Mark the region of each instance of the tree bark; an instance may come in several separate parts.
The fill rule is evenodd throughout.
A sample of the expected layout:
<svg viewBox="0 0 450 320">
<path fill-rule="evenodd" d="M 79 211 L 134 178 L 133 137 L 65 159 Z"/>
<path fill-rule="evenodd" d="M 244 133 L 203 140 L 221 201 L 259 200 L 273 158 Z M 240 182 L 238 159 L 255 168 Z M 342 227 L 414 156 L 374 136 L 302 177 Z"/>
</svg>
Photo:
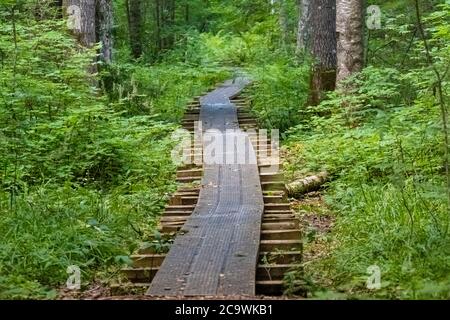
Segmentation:
<svg viewBox="0 0 450 320">
<path fill-rule="evenodd" d="M 155 0 L 155 12 L 156 32 L 156 41 L 157 53 L 159 53 L 162 49 L 163 46 L 161 36 L 161 0 Z"/>
<path fill-rule="evenodd" d="M 310 176 L 300 180 L 297 180 L 291 183 L 286 185 L 287 192 L 289 197 L 298 198 L 307 193 L 319 190 L 324 183 L 328 181 L 329 175 L 327 172 L 322 172 L 314 176 Z"/>
<path fill-rule="evenodd" d="M 113 59 L 113 38 L 112 34 L 113 22 L 113 5 L 112 0 L 97 0 L 97 23 L 98 37 L 102 45 L 101 54 L 101 59 L 106 63 L 111 63 Z"/>
<path fill-rule="evenodd" d="M 126 0 L 129 32 L 130 44 L 132 56 L 136 59 L 140 58 L 142 54 L 142 43 L 141 30 L 142 32 L 141 0 Z"/>
<path fill-rule="evenodd" d="M 185 23 L 188 24 L 189 24 L 190 20 L 190 8 L 189 3 L 190 2 L 186 1 L 184 6 L 185 8 Z"/>
<path fill-rule="evenodd" d="M 283 47 L 286 48 L 288 43 L 289 32 L 288 19 L 288 14 L 287 10 L 288 10 L 286 0 L 278 0 L 279 2 L 279 11 L 280 9 L 279 16 L 279 20 L 281 32 L 281 39 Z"/>
<path fill-rule="evenodd" d="M 166 9 L 167 19 L 166 27 L 169 34 L 168 34 L 166 42 L 166 47 L 168 48 L 172 48 L 175 42 L 175 34 L 174 30 L 176 14 L 176 5 L 175 0 L 167 0 L 167 5 Z"/>
<path fill-rule="evenodd" d="M 96 0 L 62 0 L 63 14 L 68 19 L 68 26 L 78 42 L 82 47 L 90 49 L 97 43 L 96 30 Z M 95 58 L 88 67 L 87 71 L 91 74 L 96 74 L 98 71 Z M 98 83 L 95 79 L 91 79 L 92 85 L 97 87 Z"/>
<path fill-rule="evenodd" d="M 87 48 L 92 48 L 96 42 L 96 32 L 95 28 L 96 24 L 95 22 L 96 18 L 96 4 L 94 0 L 63 0 L 63 7 L 65 15 L 67 15 L 70 20 L 70 28 L 73 33 L 76 37 L 79 43 L 83 46 Z"/>
<path fill-rule="evenodd" d="M 296 52 L 299 54 L 305 52 L 309 53 L 311 48 L 311 0 L 298 0 L 299 19 L 298 21 L 297 44 Z"/>
<path fill-rule="evenodd" d="M 363 0 L 337 0 L 337 19 L 336 23 L 337 41 L 337 77 L 336 81 L 338 89 L 343 87 L 343 81 L 353 74 L 361 71 L 364 65 L 363 20 Z"/>
<path fill-rule="evenodd" d="M 312 54 L 316 61 L 313 69 L 313 73 L 311 81 L 311 88 L 310 105 L 317 105 L 321 101 L 323 91 L 330 91 L 335 89 L 336 73 L 336 0 L 314 0 L 311 4 L 311 21 L 312 47 Z"/>
</svg>

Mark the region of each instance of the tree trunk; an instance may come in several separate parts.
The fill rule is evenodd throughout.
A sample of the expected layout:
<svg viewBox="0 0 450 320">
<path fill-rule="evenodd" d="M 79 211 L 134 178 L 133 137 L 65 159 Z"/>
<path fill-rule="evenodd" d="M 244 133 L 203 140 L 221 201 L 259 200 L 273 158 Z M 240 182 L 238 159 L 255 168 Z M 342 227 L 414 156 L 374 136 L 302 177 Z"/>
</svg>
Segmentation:
<svg viewBox="0 0 450 320">
<path fill-rule="evenodd" d="M 186 1 L 184 6 L 185 8 L 185 23 L 188 24 L 189 24 L 190 20 L 190 10 L 189 3 L 190 2 Z"/>
<path fill-rule="evenodd" d="M 113 59 L 113 39 L 112 35 L 113 21 L 113 5 L 112 0 L 97 0 L 97 23 L 98 37 L 102 45 L 101 54 L 101 59 L 106 63 L 111 63 Z"/>
<path fill-rule="evenodd" d="M 336 81 L 338 89 L 343 87 L 342 82 L 347 78 L 353 74 L 361 71 L 364 63 L 363 26 L 363 0 L 337 0 L 337 15 L 336 28 L 338 40 L 337 41 L 337 66 L 338 68 Z"/>
<path fill-rule="evenodd" d="M 96 32 L 96 2 L 93 0 L 63 0 L 62 3 L 64 16 L 66 16 L 68 21 L 68 27 L 74 35 L 81 46 L 89 49 L 93 47 L 97 41 Z M 93 60 L 89 66 L 87 71 L 91 74 L 96 74 L 98 70 L 97 67 L 96 60 Z M 95 79 L 90 79 L 93 86 L 99 85 Z"/>
<path fill-rule="evenodd" d="M 311 46 L 311 0 L 298 0 L 299 18 L 298 22 L 297 43 L 297 51 L 296 49 L 297 54 L 304 52 L 310 52 Z"/>
<path fill-rule="evenodd" d="M 167 18 L 167 0 L 160 0 L 161 7 L 160 8 L 160 14 L 161 20 L 160 18 L 161 36 L 161 42 L 162 44 L 161 49 L 164 50 L 167 48 L 167 38 L 166 34 Z"/>
<path fill-rule="evenodd" d="M 172 40 L 171 47 L 173 47 L 178 39 L 176 37 L 177 35 L 174 29 L 176 24 L 176 12 L 177 8 L 176 1 L 174 0 L 172 0 L 171 5 L 171 28 L 172 28 L 171 32 L 172 36 Z"/>
<path fill-rule="evenodd" d="M 207 13 L 208 14 L 203 15 L 201 24 L 200 29 L 199 27 L 200 32 L 208 32 L 209 28 L 209 23 L 211 16 L 211 15 Z M 209 8 L 210 6 L 209 0 L 204 0 L 202 1 L 204 9 L 205 8 Z"/>
<path fill-rule="evenodd" d="M 141 32 L 142 28 L 141 24 L 142 20 L 141 13 L 141 0 L 127 0 L 126 4 L 127 6 L 128 23 L 129 29 L 129 34 L 131 50 L 132 56 L 136 59 L 140 58 L 142 54 L 142 42 Z"/>
<path fill-rule="evenodd" d="M 286 185 L 287 192 L 289 197 L 298 198 L 307 193 L 319 190 L 323 184 L 327 182 L 329 178 L 329 174 L 326 172 L 321 172 L 319 174 L 307 177 L 303 179 L 295 181 Z"/>
<path fill-rule="evenodd" d="M 174 40 L 174 33 L 173 27 L 175 23 L 175 4 L 174 0 L 159 0 L 160 8 L 159 12 L 160 16 L 160 27 L 162 35 L 161 38 L 161 50 L 169 49 L 173 46 Z"/>
<path fill-rule="evenodd" d="M 279 11 L 280 9 L 279 16 L 279 20 L 281 32 L 281 37 L 282 45 L 285 49 L 287 47 L 289 34 L 288 18 L 288 14 L 287 10 L 288 10 L 286 0 L 278 0 L 279 2 Z"/>
<path fill-rule="evenodd" d="M 161 52 L 163 46 L 161 36 L 161 0 L 155 0 L 155 12 L 156 32 L 156 43 L 157 53 Z"/>
<path fill-rule="evenodd" d="M 166 47 L 168 48 L 172 48 L 175 42 L 175 34 L 174 30 L 176 14 L 176 7 L 175 0 L 167 0 L 166 11 L 167 18 L 166 29 L 166 33 L 168 32 L 166 43 Z"/>
<path fill-rule="evenodd" d="M 79 43 L 83 46 L 87 48 L 92 48 L 96 42 L 96 32 L 95 28 L 96 12 L 96 4 L 94 0 L 63 0 L 64 13 L 68 16 L 69 20 L 69 27 L 76 37 Z"/>
<path fill-rule="evenodd" d="M 322 100 L 322 91 L 330 91 L 335 89 L 336 73 L 336 0 L 315 0 L 311 2 L 311 21 L 312 47 L 312 54 L 316 61 L 313 69 L 313 73 L 311 81 L 311 88 L 310 105 L 317 105 Z"/>
</svg>

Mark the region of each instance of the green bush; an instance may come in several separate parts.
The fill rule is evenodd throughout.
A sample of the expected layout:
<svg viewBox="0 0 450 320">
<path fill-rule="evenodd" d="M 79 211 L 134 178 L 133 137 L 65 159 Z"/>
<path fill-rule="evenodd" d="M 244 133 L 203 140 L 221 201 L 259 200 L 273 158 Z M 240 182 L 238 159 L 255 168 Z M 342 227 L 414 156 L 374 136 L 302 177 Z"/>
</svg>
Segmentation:
<svg viewBox="0 0 450 320">
<path fill-rule="evenodd" d="M 308 98 L 309 78 L 309 67 L 306 63 L 299 66 L 284 60 L 280 60 L 276 63 L 272 64 L 269 63 L 260 67 L 254 67 L 250 69 L 251 72 L 257 85 L 250 93 L 252 100 L 252 111 L 255 115 L 263 128 L 278 129 L 283 132 L 293 126 L 299 124 L 302 120 L 301 112 Z"/>
<path fill-rule="evenodd" d="M 3 60 L 0 70 L 0 201 L 0 298 L 56 298 L 56 288 L 63 286 L 68 276 L 66 270 L 69 265 L 77 265 L 81 268 L 83 285 L 91 283 L 93 279 L 107 280 L 118 275 L 119 268 L 130 260 L 128 256 L 154 233 L 157 221 L 167 200 L 167 194 L 175 190 L 175 166 L 170 158 L 174 143 L 170 134 L 177 128 L 187 100 L 228 76 L 227 71 L 205 67 L 187 68 L 182 64 L 152 66 L 119 62 L 115 65 L 100 68 L 101 77 L 87 74 L 87 66 L 93 62 L 94 51 L 81 51 L 60 20 L 36 20 L 29 11 L 16 11 L 17 51 L 11 43 L 12 25 L 10 12 L 1 6 L 0 35 L 0 52 Z M 96 89 L 97 80 L 104 91 Z"/>
<path fill-rule="evenodd" d="M 309 265 L 307 269 L 311 277 L 320 282 L 324 272 L 328 279 L 333 279 L 334 289 L 353 295 L 365 297 L 373 296 L 395 298 L 446 298 L 450 297 L 448 273 L 450 266 L 448 257 L 450 253 L 448 202 L 444 176 L 440 111 L 432 101 L 429 92 L 419 91 L 411 105 L 398 94 L 417 83 L 409 74 L 404 77 L 390 69 L 369 68 L 350 82 L 355 89 L 349 94 L 334 93 L 316 109 L 308 111 L 309 121 L 290 130 L 287 147 L 288 155 L 287 175 L 292 178 L 326 170 L 332 174 L 332 180 L 328 185 L 326 200 L 336 214 L 336 226 L 333 232 L 335 245 L 330 258 Z M 366 271 L 370 265 L 378 265 L 382 272 L 383 289 L 371 294 L 365 287 Z M 403 84 L 399 78 L 407 79 Z"/>
</svg>

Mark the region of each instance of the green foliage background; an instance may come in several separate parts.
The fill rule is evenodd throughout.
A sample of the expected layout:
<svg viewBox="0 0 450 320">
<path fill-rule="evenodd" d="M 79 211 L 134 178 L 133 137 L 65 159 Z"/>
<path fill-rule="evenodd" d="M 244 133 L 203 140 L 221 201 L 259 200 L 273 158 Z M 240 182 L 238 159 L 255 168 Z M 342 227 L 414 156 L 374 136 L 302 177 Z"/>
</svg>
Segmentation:
<svg viewBox="0 0 450 320">
<path fill-rule="evenodd" d="M 380 5 L 383 13 L 382 29 L 367 32 L 366 69 L 348 81 L 352 90 L 346 93 L 333 92 L 317 107 L 307 107 L 311 61 L 309 57 L 295 54 L 296 1 L 288 0 L 288 43 L 283 45 L 277 13 L 273 14 L 268 1 L 252 0 L 215 1 L 191 0 L 191 20 L 185 21 L 177 10 L 177 23 L 162 32 L 176 35 L 173 47 L 161 52 L 156 51 L 151 6 L 146 7 L 143 38 L 144 56 L 136 61 L 131 59 L 124 1 L 115 0 L 115 62 L 108 66 L 100 65 L 100 75 L 88 75 L 87 68 L 97 51 L 80 50 L 51 6 L 33 1 L 1 0 L 0 5 L 0 217 L 0 298 L 56 298 L 56 289 L 64 285 L 67 266 L 75 264 L 81 267 L 84 286 L 97 280 L 107 281 L 118 277 L 119 267 L 130 262 L 128 256 L 154 233 L 157 220 L 170 192 L 175 190 L 174 175 L 176 169 L 169 158 L 174 142 L 169 135 L 178 127 L 189 98 L 233 75 L 236 67 L 250 75 L 257 84 L 251 91 L 252 109 L 262 127 L 280 129 L 282 133 L 287 181 L 327 169 L 333 175 L 324 192 L 329 215 L 336 221 L 334 230 L 324 238 L 332 250 L 320 259 L 306 262 L 292 280 L 301 280 L 314 298 L 392 298 L 397 299 L 450 298 L 450 257 L 448 191 L 446 184 L 442 117 L 436 101 L 436 79 L 424 56 L 424 46 L 415 29 L 416 23 L 411 0 L 367 2 Z M 423 1 L 424 21 L 435 67 L 442 73 L 447 109 L 449 104 L 450 24 L 450 5 L 448 1 Z M 382 290 L 368 291 L 365 286 L 367 267 L 378 264 L 382 272 Z M 314 240 L 304 237 L 305 245 Z"/>
<path fill-rule="evenodd" d="M 0 216 L 0 298 L 52 298 L 57 295 L 55 289 L 64 284 L 68 276 L 65 271 L 70 264 L 81 267 L 83 283 L 87 284 L 94 279 L 108 280 L 118 276 L 119 267 L 129 262 L 128 256 L 154 233 L 156 222 L 167 200 L 167 193 L 175 190 L 174 177 L 176 168 L 169 157 L 175 142 L 170 135 L 178 126 L 188 99 L 227 77 L 227 70 L 206 67 L 187 68 L 183 63 L 161 64 L 153 66 L 121 60 L 103 70 L 100 76 L 90 76 L 86 71 L 96 52 L 81 52 L 67 30 L 65 22 L 59 19 L 35 19 L 35 1 L 24 1 L 15 8 L 16 48 L 14 44 L 12 7 L 2 3 L 0 29 Z M 107 91 L 95 89 L 94 81 L 110 84 L 111 89 Z M 53 15 L 54 11 L 48 6 L 45 15 Z"/>
</svg>

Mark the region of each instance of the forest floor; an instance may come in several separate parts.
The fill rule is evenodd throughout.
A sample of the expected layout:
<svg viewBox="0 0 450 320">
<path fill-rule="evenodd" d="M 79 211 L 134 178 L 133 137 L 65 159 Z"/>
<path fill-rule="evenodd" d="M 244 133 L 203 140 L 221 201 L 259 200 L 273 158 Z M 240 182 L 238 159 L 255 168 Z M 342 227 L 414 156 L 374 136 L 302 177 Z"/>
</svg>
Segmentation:
<svg viewBox="0 0 450 320">
<path fill-rule="evenodd" d="M 304 247 L 303 256 L 303 260 L 306 264 L 314 260 L 322 258 L 330 253 L 330 246 L 327 240 L 327 236 L 332 232 L 335 220 L 324 202 L 321 192 L 311 192 L 313 193 L 306 194 L 303 199 L 290 201 L 292 208 L 298 213 L 301 223 L 306 246 Z"/>
</svg>

